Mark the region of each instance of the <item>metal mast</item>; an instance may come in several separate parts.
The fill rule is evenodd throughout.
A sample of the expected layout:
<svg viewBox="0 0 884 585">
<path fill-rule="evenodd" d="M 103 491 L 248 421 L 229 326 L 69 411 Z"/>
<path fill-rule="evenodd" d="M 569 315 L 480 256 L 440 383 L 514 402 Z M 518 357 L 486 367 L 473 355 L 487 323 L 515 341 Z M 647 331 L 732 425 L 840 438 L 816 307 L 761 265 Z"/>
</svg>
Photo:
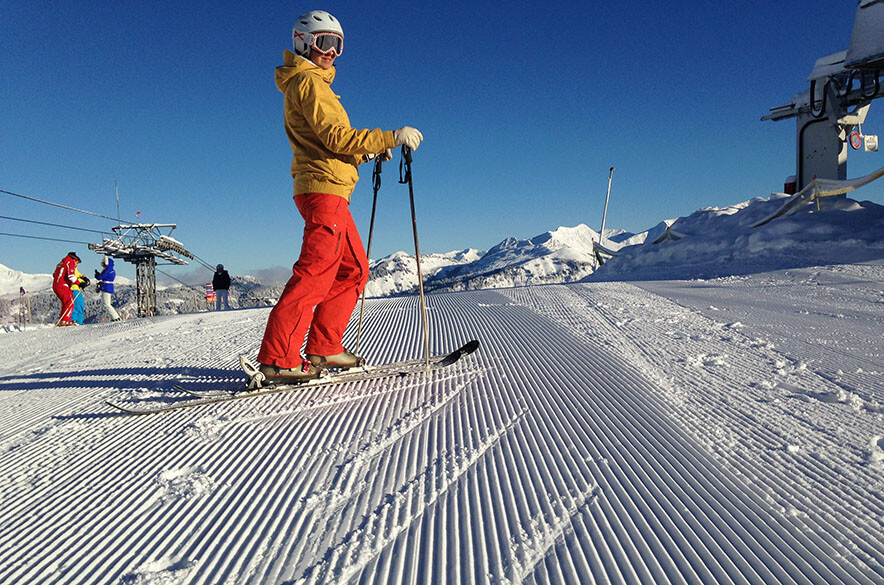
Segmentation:
<svg viewBox="0 0 884 585">
<path fill-rule="evenodd" d="M 137 304 L 138 317 L 149 317 L 157 314 L 156 293 L 156 274 L 157 258 L 170 264 L 185 265 L 189 263 L 178 256 L 194 260 L 193 254 L 187 251 L 182 244 L 169 236 L 177 225 L 173 224 L 122 224 L 112 228 L 117 235 L 116 239 L 104 239 L 101 244 L 88 244 L 89 249 L 136 265 Z M 169 230 L 164 235 L 161 230 Z"/>
</svg>

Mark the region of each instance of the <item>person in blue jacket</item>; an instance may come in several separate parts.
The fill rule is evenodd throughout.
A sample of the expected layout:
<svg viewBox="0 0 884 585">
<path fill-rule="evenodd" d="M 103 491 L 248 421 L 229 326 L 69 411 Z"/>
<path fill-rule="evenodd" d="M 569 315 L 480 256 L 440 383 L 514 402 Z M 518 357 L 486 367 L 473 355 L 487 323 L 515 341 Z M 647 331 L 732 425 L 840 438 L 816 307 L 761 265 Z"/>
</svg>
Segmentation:
<svg viewBox="0 0 884 585">
<path fill-rule="evenodd" d="M 102 260 L 102 266 L 103 270 L 100 272 L 96 269 L 95 275 L 104 305 L 112 321 L 119 321 L 120 317 L 118 313 L 112 305 L 111 300 L 114 293 L 114 288 L 115 272 L 113 259 L 105 255 Z"/>
</svg>

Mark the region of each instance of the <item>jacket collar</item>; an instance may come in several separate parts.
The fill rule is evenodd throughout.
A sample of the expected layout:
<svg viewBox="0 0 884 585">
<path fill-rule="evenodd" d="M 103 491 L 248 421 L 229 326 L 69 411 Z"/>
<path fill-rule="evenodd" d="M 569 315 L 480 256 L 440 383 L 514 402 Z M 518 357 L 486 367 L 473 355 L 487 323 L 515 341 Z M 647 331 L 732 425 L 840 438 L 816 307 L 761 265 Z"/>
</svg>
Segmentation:
<svg viewBox="0 0 884 585">
<path fill-rule="evenodd" d="M 296 75 L 303 72 L 308 72 L 319 77 L 329 84 L 334 80 L 336 73 L 335 66 L 326 71 L 307 59 L 296 55 L 290 50 L 284 50 L 284 65 L 276 68 L 275 74 L 277 87 L 283 92 L 289 81 Z"/>
</svg>

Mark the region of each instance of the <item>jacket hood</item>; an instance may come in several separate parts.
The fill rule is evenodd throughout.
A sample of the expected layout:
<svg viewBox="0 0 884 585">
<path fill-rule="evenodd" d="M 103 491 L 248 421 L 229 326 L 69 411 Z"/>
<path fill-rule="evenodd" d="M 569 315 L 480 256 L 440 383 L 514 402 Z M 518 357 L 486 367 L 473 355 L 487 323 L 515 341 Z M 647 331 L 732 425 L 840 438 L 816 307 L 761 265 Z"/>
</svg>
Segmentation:
<svg viewBox="0 0 884 585">
<path fill-rule="evenodd" d="M 114 266 L 114 262 L 113 258 L 108 257 L 106 266 L 112 270 L 113 270 Z"/>
<path fill-rule="evenodd" d="M 284 65 L 276 68 L 275 73 L 275 79 L 277 88 L 284 94 L 291 79 L 300 73 L 309 71 L 319 76 L 330 85 L 334 79 L 336 70 L 333 66 L 330 70 L 324 70 L 307 59 L 296 55 L 291 50 L 284 50 Z"/>
</svg>

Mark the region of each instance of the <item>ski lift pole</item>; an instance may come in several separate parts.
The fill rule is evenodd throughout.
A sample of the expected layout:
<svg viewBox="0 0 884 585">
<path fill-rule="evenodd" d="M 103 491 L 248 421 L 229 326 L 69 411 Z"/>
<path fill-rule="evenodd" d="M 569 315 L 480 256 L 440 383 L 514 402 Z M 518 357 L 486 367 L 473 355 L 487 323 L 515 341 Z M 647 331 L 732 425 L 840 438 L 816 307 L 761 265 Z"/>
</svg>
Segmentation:
<svg viewBox="0 0 884 585">
<path fill-rule="evenodd" d="M 603 217 L 602 221 L 601 228 L 599 235 L 599 246 L 603 245 L 605 224 L 607 211 L 610 195 L 611 190 L 612 178 L 615 167 L 610 167 L 609 173 L 609 177 L 606 196 L 603 213 Z"/>
<path fill-rule="evenodd" d="M 416 262 L 419 288 L 422 321 L 424 337 L 424 346 L 425 366 L 428 372 L 430 368 L 429 361 L 429 331 L 427 310 L 424 291 L 422 273 L 421 269 L 417 227 L 414 200 L 412 175 L 411 171 L 412 155 L 411 149 L 404 144 L 401 151 L 400 170 L 400 184 L 408 184 L 414 237 Z M 403 165 L 405 172 L 403 179 Z"/>
<path fill-rule="evenodd" d="M 373 232 L 376 210 L 377 198 L 381 183 L 382 164 L 381 155 L 375 156 L 375 162 L 372 175 L 373 185 L 373 200 L 366 254 L 367 258 L 370 260 Z M 361 294 L 361 300 L 357 331 L 357 335 L 355 351 L 356 355 L 360 355 L 360 347 L 363 319 L 365 299 L 365 287 Z"/>
</svg>

